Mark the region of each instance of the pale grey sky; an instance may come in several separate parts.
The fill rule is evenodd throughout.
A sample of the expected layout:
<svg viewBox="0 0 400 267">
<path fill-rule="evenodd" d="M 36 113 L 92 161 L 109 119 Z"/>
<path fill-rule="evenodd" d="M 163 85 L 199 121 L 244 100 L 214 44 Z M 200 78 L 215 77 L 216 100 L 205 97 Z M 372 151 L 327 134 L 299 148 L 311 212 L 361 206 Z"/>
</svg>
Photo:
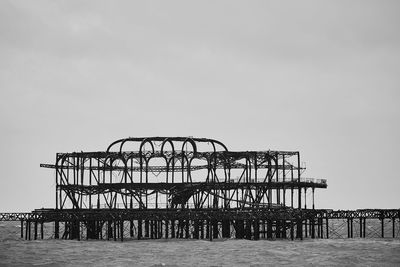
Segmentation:
<svg viewBox="0 0 400 267">
<path fill-rule="evenodd" d="M 399 199 L 400 178 L 397 171 L 400 147 L 400 1 L 104 1 L 12 1 L 0 0 L 0 170 L 0 211 L 29 211 L 35 208 L 54 207 L 54 171 L 40 168 L 39 163 L 53 163 L 57 152 L 104 150 L 113 140 L 130 136 L 189 136 L 214 138 L 223 142 L 232 150 L 299 150 L 308 169 L 304 176 L 328 179 L 328 190 L 318 190 L 316 196 L 317 208 L 351 209 L 360 208 L 400 208 Z"/>
</svg>

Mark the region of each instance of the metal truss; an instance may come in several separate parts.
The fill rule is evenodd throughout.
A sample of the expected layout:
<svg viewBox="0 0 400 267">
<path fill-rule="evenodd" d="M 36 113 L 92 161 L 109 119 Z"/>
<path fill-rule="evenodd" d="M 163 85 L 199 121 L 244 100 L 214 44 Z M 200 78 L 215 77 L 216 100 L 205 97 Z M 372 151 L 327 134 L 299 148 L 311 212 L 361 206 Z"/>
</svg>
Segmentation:
<svg viewBox="0 0 400 267">
<path fill-rule="evenodd" d="M 327 188 L 326 180 L 300 177 L 305 169 L 300 166 L 300 153 L 291 151 L 251 151 L 237 152 L 229 151 L 223 143 L 213 139 L 178 137 L 148 137 L 146 138 L 128 138 L 115 141 L 103 152 L 89 152 L 57 153 L 55 164 L 41 164 L 46 168 L 54 168 L 56 172 L 56 209 L 99 209 L 103 208 L 114 209 L 137 208 L 141 209 L 202 208 L 218 208 L 222 209 L 277 206 L 295 208 L 308 208 L 305 196 L 308 188 L 312 193 L 312 207 L 314 207 L 314 188 Z"/>
</svg>

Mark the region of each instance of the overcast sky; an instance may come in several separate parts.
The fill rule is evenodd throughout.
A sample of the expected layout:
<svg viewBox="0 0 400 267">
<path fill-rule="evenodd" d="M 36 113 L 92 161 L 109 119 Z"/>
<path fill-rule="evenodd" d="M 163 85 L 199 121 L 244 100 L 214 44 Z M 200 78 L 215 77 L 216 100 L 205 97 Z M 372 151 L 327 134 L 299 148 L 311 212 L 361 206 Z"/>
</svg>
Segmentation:
<svg viewBox="0 0 400 267">
<path fill-rule="evenodd" d="M 130 136 L 189 136 L 215 138 L 223 142 L 232 150 L 265 150 L 270 149 L 299 151 L 308 168 L 304 176 L 328 179 L 328 189 L 316 191 L 316 208 L 352 209 L 359 208 L 400 208 L 399 198 L 400 179 L 398 170 L 400 145 L 400 1 L 141 1 L 12 1 L 0 0 L 0 211 L 28 211 L 43 207 L 54 207 L 55 174 L 53 170 L 40 168 L 39 163 L 54 163 L 56 152 L 91 151 L 104 150 L 113 140 Z"/>
</svg>

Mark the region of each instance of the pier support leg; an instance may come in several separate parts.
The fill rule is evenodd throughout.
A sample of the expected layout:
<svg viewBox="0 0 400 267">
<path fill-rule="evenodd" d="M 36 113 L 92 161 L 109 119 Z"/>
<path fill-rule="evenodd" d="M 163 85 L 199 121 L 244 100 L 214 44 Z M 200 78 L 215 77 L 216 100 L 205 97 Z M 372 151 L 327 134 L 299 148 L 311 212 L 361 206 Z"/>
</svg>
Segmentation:
<svg viewBox="0 0 400 267">
<path fill-rule="evenodd" d="M 109 239 L 113 238 L 113 232 L 112 221 L 108 220 L 110 221 L 107 221 L 107 240 L 111 240 Z"/>
<path fill-rule="evenodd" d="M 350 219 L 351 226 L 350 224 L 351 238 L 353 238 L 354 237 L 353 232 L 353 218 Z"/>
<path fill-rule="evenodd" d="M 199 220 L 194 220 L 194 225 L 193 238 L 195 239 L 199 239 Z"/>
<path fill-rule="evenodd" d="M 251 232 L 251 220 L 246 220 L 245 231 L 245 239 L 251 240 L 252 233 Z"/>
<path fill-rule="evenodd" d="M 207 234 L 210 241 L 212 241 L 213 237 L 213 228 L 211 224 L 212 224 L 211 221 L 212 220 L 207 220 Z"/>
<path fill-rule="evenodd" d="M 266 221 L 264 220 L 262 220 L 262 234 L 264 240 L 266 237 Z"/>
<path fill-rule="evenodd" d="M 28 221 L 28 239 L 31 240 L 31 221 Z"/>
<path fill-rule="evenodd" d="M 137 239 L 140 240 L 142 239 L 142 220 L 138 220 L 137 231 Z"/>
<path fill-rule="evenodd" d="M 168 239 L 169 237 L 169 220 L 165 220 L 165 238 Z"/>
<path fill-rule="evenodd" d="M 290 232 L 291 240 L 294 240 L 294 225 L 293 220 L 291 220 L 290 227 Z"/>
<path fill-rule="evenodd" d="M 149 238 L 149 221 L 147 220 L 145 220 L 145 237 L 148 238 Z"/>
<path fill-rule="evenodd" d="M 235 223 L 235 228 L 236 232 L 235 235 L 236 239 L 243 239 L 244 237 L 244 221 L 242 220 L 236 220 Z"/>
<path fill-rule="evenodd" d="M 395 238 L 395 218 L 392 218 L 392 237 Z"/>
<path fill-rule="evenodd" d="M 134 224 L 133 220 L 130 220 L 130 227 L 129 225 L 130 233 L 130 237 L 133 238 L 134 234 L 133 228 L 134 230 Z"/>
<path fill-rule="evenodd" d="M 171 238 L 175 238 L 175 220 L 171 220 Z"/>
<path fill-rule="evenodd" d="M 212 227 L 213 237 L 214 239 L 218 239 L 219 230 L 218 229 L 218 222 L 217 220 L 213 220 Z"/>
<path fill-rule="evenodd" d="M 324 238 L 324 228 L 323 225 L 324 227 L 323 218 L 319 218 L 320 223 L 321 227 L 321 238 Z"/>
<path fill-rule="evenodd" d="M 308 236 L 308 231 L 307 226 L 308 228 L 308 224 L 307 220 L 308 222 L 307 218 L 304 222 L 304 235 L 306 239 Z"/>
<path fill-rule="evenodd" d="M 347 237 L 350 238 L 350 220 L 351 219 L 347 218 Z"/>
<path fill-rule="evenodd" d="M 302 229 L 303 227 L 302 223 L 302 219 L 298 219 L 297 222 L 297 235 L 296 237 L 301 239 L 302 241 L 303 239 L 303 234 Z"/>
<path fill-rule="evenodd" d="M 24 225 L 24 221 L 22 220 L 20 221 L 21 225 L 21 230 L 20 228 L 21 232 L 21 238 L 23 238 Z"/>
<path fill-rule="evenodd" d="M 200 220 L 200 238 L 203 239 L 204 239 L 204 221 L 202 220 Z"/>
<path fill-rule="evenodd" d="M 275 223 L 276 227 L 275 228 L 275 234 L 276 238 L 281 238 L 281 224 L 280 220 L 277 220 Z"/>
<path fill-rule="evenodd" d="M 313 217 L 310 221 L 310 229 L 311 227 L 310 231 L 310 235 L 313 240 L 315 237 L 315 220 Z"/>
<path fill-rule="evenodd" d="M 185 223 L 185 238 L 188 239 L 189 239 L 190 235 L 190 230 L 189 232 L 190 224 L 190 220 L 186 220 Z"/>
<path fill-rule="evenodd" d="M 117 221 L 115 220 L 114 219 L 113 226 L 113 235 L 114 241 L 117 241 L 118 236 L 117 235 L 117 229 L 118 229 L 117 225 Z"/>
<path fill-rule="evenodd" d="M 267 239 L 272 239 L 272 231 L 273 233 L 272 222 L 273 224 L 272 220 L 267 220 Z"/>
<path fill-rule="evenodd" d="M 124 222 L 122 219 L 120 222 L 120 238 L 121 242 L 123 242 L 124 234 Z"/>
<path fill-rule="evenodd" d="M 259 240 L 260 236 L 259 229 L 259 222 L 256 218 L 256 220 L 254 220 L 253 224 L 254 240 Z"/>
<path fill-rule="evenodd" d="M 327 216 L 326 219 L 326 238 L 329 239 L 329 220 Z"/>
<path fill-rule="evenodd" d="M 361 217 L 360 216 L 359 222 L 359 226 L 360 230 L 358 231 L 360 232 L 359 235 L 361 239 L 363 236 L 363 230 L 362 232 L 363 228 L 363 224 L 362 226 L 363 222 L 363 221 Z"/>
<path fill-rule="evenodd" d="M 222 237 L 225 238 L 230 238 L 230 221 L 228 220 L 223 220 L 222 223 Z"/>
<path fill-rule="evenodd" d="M 159 220 L 158 223 L 159 225 L 159 229 L 158 238 L 162 238 L 163 234 L 163 224 L 162 220 Z"/>
<path fill-rule="evenodd" d="M 34 240 L 37 240 L 38 228 L 38 223 L 36 220 L 34 223 Z"/>
<path fill-rule="evenodd" d="M 363 218 L 363 238 L 367 237 L 366 236 L 366 218 Z"/>
</svg>

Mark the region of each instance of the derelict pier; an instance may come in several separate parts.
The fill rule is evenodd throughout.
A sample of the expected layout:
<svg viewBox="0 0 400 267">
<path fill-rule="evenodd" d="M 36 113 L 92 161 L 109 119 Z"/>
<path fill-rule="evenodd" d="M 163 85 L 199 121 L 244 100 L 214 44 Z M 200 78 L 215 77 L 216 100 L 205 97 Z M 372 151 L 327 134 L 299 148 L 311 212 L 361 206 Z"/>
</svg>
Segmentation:
<svg viewBox="0 0 400 267">
<path fill-rule="evenodd" d="M 339 219 L 347 219 L 348 237 L 353 237 L 353 219 L 360 222 L 359 230 L 360 237 L 365 237 L 366 229 L 366 220 L 376 218 L 381 220 L 382 235 L 384 235 L 385 219 L 392 222 L 393 237 L 398 236 L 398 226 L 394 223 L 400 219 L 400 210 L 360 211 L 336 211 L 315 209 L 315 190 L 328 188 L 326 180 L 304 177 L 305 168 L 301 163 L 300 153 L 296 151 L 230 151 L 222 142 L 212 139 L 185 137 L 147 137 L 145 138 L 127 138 L 118 140 L 109 145 L 105 151 L 89 152 L 57 153 L 55 164 L 41 164 L 41 167 L 55 169 L 56 188 L 55 193 L 55 209 L 40 209 L 24 214 L 1 214 L 0 220 L 21 220 L 21 236 L 31 240 L 31 228 L 33 223 L 34 239 L 38 237 L 40 225 L 40 237 L 43 238 L 43 223 L 54 223 L 53 238 L 76 239 L 106 239 L 123 240 L 127 238 L 135 239 L 178 238 L 211 239 L 220 238 L 243 238 L 256 240 L 260 238 L 327 238 L 338 233 L 336 226 L 330 225 L 328 220 Z"/>
</svg>

